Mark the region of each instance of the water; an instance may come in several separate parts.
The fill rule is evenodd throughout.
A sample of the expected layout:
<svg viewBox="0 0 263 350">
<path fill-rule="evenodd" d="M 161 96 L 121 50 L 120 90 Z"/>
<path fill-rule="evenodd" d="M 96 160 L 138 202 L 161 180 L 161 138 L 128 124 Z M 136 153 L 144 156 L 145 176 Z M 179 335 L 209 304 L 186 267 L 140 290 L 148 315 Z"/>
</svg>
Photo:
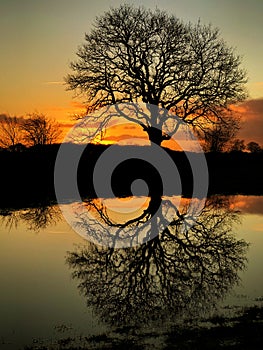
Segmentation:
<svg viewBox="0 0 263 350">
<path fill-rule="evenodd" d="M 0 299 L 1 306 L 0 323 L 0 349 L 22 349 L 27 345 L 38 346 L 42 344 L 50 344 L 58 339 L 70 337 L 79 339 L 80 335 L 91 336 L 106 334 L 120 328 L 141 327 L 144 333 L 158 331 L 163 327 L 167 330 L 171 325 L 187 320 L 222 313 L 227 314 L 240 307 L 263 304 L 263 197 L 243 196 L 214 198 L 202 214 L 199 225 L 192 228 L 187 234 L 177 231 L 179 226 L 175 223 L 169 234 L 163 236 L 162 244 L 156 238 L 146 244 L 124 249 L 110 250 L 91 243 L 80 236 L 65 222 L 57 206 L 47 206 L 16 211 L 1 209 L 0 224 L 1 251 L 0 256 L 0 278 L 1 282 Z M 144 225 L 145 235 L 150 230 Z M 137 230 L 139 225 L 134 225 L 132 229 Z M 239 209 L 240 213 L 236 214 L 233 210 Z M 159 344 L 164 339 L 160 335 Z M 148 342 L 152 341 L 149 334 Z"/>
<path fill-rule="evenodd" d="M 91 310 L 86 308 L 84 299 L 79 295 L 76 282 L 72 280 L 70 272 L 65 263 L 66 252 L 73 249 L 74 245 L 83 241 L 63 220 L 56 222 L 54 221 L 44 229 L 31 230 L 32 220 L 25 220 L 24 214 L 32 210 L 16 212 L 10 215 L 17 215 L 16 222 L 10 227 L 6 227 L 9 216 L 2 217 L 0 267 L 1 291 L 0 342 L 2 342 L 1 349 L 18 349 L 18 346 L 30 344 L 34 338 L 51 338 L 59 336 L 55 328 L 64 325 L 73 329 L 84 330 L 93 333 L 97 332 Z"/>
</svg>

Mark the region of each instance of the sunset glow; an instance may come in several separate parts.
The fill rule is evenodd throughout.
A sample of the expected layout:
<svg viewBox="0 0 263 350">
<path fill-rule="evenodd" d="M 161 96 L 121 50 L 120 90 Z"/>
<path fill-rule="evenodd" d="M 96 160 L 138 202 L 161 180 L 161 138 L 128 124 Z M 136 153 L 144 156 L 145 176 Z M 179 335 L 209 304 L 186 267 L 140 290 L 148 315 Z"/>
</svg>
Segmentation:
<svg viewBox="0 0 263 350">
<path fill-rule="evenodd" d="M 5 114 L 13 116 L 25 116 L 36 111 L 46 114 L 50 118 L 55 118 L 62 126 L 65 134 L 75 122 L 74 116 L 85 113 L 85 96 L 76 96 L 71 92 L 66 90 L 65 77 L 70 71 L 69 62 L 76 60 L 76 50 L 83 41 L 85 32 L 89 31 L 94 18 L 108 9 L 111 3 L 105 0 L 96 3 L 80 0 L 73 2 L 64 0 L 63 4 L 59 1 L 37 1 L 29 0 L 23 1 L 13 0 L 11 1 L 2 1 L 0 5 L 1 20 L 0 24 L 1 32 L 6 34 L 2 38 L 0 63 L 2 68 L 0 92 L 0 114 Z M 220 28 L 223 37 L 228 44 L 236 48 L 236 52 L 243 57 L 243 67 L 247 70 L 249 79 L 248 83 L 249 101 L 238 107 L 245 125 L 237 137 L 244 138 L 246 142 L 253 140 L 263 144 L 263 127 L 262 123 L 263 105 L 263 75 L 262 64 L 263 46 L 260 40 L 263 28 L 261 15 L 263 3 L 255 0 L 241 3 L 239 1 L 223 2 L 206 0 L 197 3 L 195 0 L 159 2 L 148 0 L 143 3 L 145 7 L 153 8 L 157 6 L 176 15 L 186 21 L 196 22 L 199 18 L 204 23 L 210 23 Z M 136 125 L 134 130 L 130 129 L 129 133 L 124 133 L 123 137 L 144 137 L 144 133 Z M 120 137 L 112 130 L 106 137 L 103 143 L 113 143 Z M 134 5 L 141 5 L 141 1 L 133 0 Z M 164 142 L 163 145 L 174 148 L 174 146 Z M 122 1 L 114 1 L 115 7 Z"/>
</svg>

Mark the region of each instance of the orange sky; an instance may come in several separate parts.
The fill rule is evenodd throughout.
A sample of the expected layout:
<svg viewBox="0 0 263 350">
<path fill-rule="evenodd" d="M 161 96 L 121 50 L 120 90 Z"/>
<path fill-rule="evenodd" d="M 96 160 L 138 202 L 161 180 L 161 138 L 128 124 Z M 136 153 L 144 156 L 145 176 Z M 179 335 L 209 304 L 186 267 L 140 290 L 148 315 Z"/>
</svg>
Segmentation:
<svg viewBox="0 0 263 350">
<path fill-rule="evenodd" d="M 77 49 L 83 42 L 85 32 L 88 32 L 95 17 L 108 10 L 110 6 L 117 6 L 124 1 L 118 0 L 102 0 L 95 2 L 84 0 L 22 0 L 0 1 L 0 19 L 1 47 L 0 63 L 1 71 L 0 98 L 0 114 L 6 114 L 20 116 L 39 111 L 63 124 L 68 129 L 70 124 L 74 124 L 73 115 L 83 112 L 82 98 L 74 96 L 72 92 L 67 91 L 64 82 L 64 77 L 70 72 L 69 63 L 74 60 Z M 262 68 L 263 46 L 262 36 L 263 28 L 262 16 L 263 10 L 263 2 L 256 0 L 245 1 L 235 0 L 204 0 L 200 1 L 192 0 L 168 0 L 164 1 L 152 0 L 146 0 L 142 3 L 148 8 L 158 7 L 176 15 L 186 21 L 196 22 L 199 18 L 204 23 L 211 23 L 220 28 L 223 37 L 228 44 L 236 48 L 236 52 L 243 57 L 243 66 L 247 71 L 249 79 L 248 86 L 250 100 L 242 106 L 242 113 L 244 121 L 244 128 L 239 135 L 247 141 L 257 141 L 263 145 L 263 130 L 261 120 L 263 116 L 262 108 L 263 100 L 263 72 Z M 138 0 L 131 0 L 127 3 L 132 3 L 137 6 L 143 4 Z M 109 134 L 107 140 L 112 141 Z"/>
<path fill-rule="evenodd" d="M 236 138 L 244 139 L 246 143 L 253 141 L 257 142 L 263 146 L 263 98 L 258 98 L 256 99 L 250 99 L 237 106 L 234 108 L 237 114 L 241 116 L 241 129 L 238 134 Z M 134 140 L 128 142 L 132 144 L 136 143 L 136 139 L 145 139 L 146 144 L 148 140 L 147 134 L 143 131 L 141 127 L 135 124 L 129 125 L 130 126 L 114 127 L 114 126 L 108 129 L 104 137 L 104 144 L 110 144 L 124 140 L 133 138 Z M 64 128 L 64 135 L 68 132 L 75 122 L 72 117 L 65 121 L 61 121 Z M 82 104 L 73 102 L 71 103 L 73 110 L 77 113 L 81 113 L 85 111 Z M 178 149 L 177 145 L 172 141 L 163 141 L 162 146 L 171 148 L 172 149 Z M 139 143 L 142 144 L 141 140 Z M 73 116 L 73 112 L 71 112 Z"/>
</svg>

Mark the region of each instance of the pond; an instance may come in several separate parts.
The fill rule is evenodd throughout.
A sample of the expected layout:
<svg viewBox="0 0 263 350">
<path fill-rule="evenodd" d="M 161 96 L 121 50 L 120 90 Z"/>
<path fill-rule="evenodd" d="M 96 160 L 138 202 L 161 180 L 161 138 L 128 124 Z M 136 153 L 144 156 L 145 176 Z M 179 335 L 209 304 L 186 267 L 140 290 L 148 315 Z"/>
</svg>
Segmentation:
<svg viewBox="0 0 263 350">
<path fill-rule="evenodd" d="M 182 211 L 176 213 L 176 220 L 169 219 L 169 229 L 166 229 L 167 222 L 161 217 L 147 226 L 147 209 L 137 214 L 137 222 L 115 217 L 111 220 L 97 200 L 86 201 L 86 209 L 95 211 L 99 219 L 96 224 L 92 221 L 85 227 L 89 240 L 76 233 L 64 219 L 57 205 L 45 205 L 17 210 L 0 209 L 0 270 L 1 290 L 0 339 L 1 349 L 39 348 L 45 345 L 51 348 L 74 348 L 71 341 L 78 345 L 90 341 L 88 348 L 96 348 L 97 344 L 113 342 L 121 337 L 149 346 L 160 348 L 166 343 L 169 332 L 177 325 L 206 324 L 209 319 L 217 317 L 231 317 L 247 306 L 263 306 L 263 197 L 251 196 L 215 196 L 208 199 L 196 222 L 182 230 Z M 145 243 L 123 248 L 104 247 L 96 244 L 105 234 L 103 222 L 115 223 L 115 230 L 124 229 L 126 236 L 136 232 L 136 238 Z M 167 198 L 166 214 L 176 199 Z M 161 233 L 152 235 L 157 226 Z M 147 200 L 144 208 L 150 208 Z M 141 231 L 146 241 L 141 239 Z M 123 224 L 130 221 L 129 227 Z M 143 228 L 139 233 L 140 223 Z"/>
</svg>

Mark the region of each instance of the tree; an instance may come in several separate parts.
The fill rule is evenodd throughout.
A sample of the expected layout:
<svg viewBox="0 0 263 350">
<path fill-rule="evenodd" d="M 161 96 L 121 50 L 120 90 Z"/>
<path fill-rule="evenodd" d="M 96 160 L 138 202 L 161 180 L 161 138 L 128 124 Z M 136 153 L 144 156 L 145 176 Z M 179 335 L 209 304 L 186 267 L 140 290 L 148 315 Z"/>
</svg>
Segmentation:
<svg viewBox="0 0 263 350">
<path fill-rule="evenodd" d="M 41 229 L 46 229 L 50 225 L 55 224 L 61 220 L 61 213 L 58 207 L 45 202 L 46 203 L 39 203 L 39 205 L 34 208 L 24 209 L 23 211 L 19 210 L 5 209 L 0 209 L 0 227 L 2 224 L 6 228 L 10 230 L 14 227 L 17 228 L 19 221 L 25 223 L 28 230 L 32 230 L 37 232 Z"/>
<path fill-rule="evenodd" d="M 23 138 L 26 143 L 32 146 L 51 144 L 57 141 L 61 135 L 61 130 L 59 124 L 53 120 L 48 118 L 43 114 L 34 113 L 30 115 L 30 118 L 26 119 L 22 125 L 21 123 L 21 129 L 23 130 L 24 134 Z"/>
<path fill-rule="evenodd" d="M 240 152 L 244 151 L 246 147 L 245 144 L 244 140 L 236 139 L 234 139 L 231 146 L 230 151 Z"/>
<path fill-rule="evenodd" d="M 201 131 L 201 138 L 204 142 L 203 149 L 207 152 L 222 152 L 228 150 L 230 146 L 230 143 L 236 135 L 240 127 L 240 119 L 236 117 L 232 116 L 225 117 L 225 118 L 211 125 L 210 128 L 205 130 L 205 132 Z"/>
<path fill-rule="evenodd" d="M 238 222 L 238 213 L 232 208 L 229 199 L 217 197 L 207 199 L 206 204 L 195 223 L 190 227 L 183 222 L 185 208 L 174 208 L 174 220 L 164 229 L 163 224 L 165 220 L 163 214 L 169 209 L 173 209 L 172 201 L 167 200 L 162 211 L 158 212 L 158 222 L 157 227 L 159 234 L 153 239 L 134 247 L 114 249 L 91 243 L 78 248 L 74 251 L 67 254 L 67 261 L 73 272 L 73 277 L 78 280 L 78 287 L 81 293 L 86 298 L 87 304 L 102 321 L 114 326 L 125 326 L 144 325 L 155 320 L 168 324 L 184 317 L 189 320 L 190 316 L 202 316 L 204 311 L 211 311 L 216 305 L 239 280 L 239 273 L 246 267 L 246 255 L 248 246 L 246 241 L 237 239 L 232 227 Z M 118 229 L 118 233 L 126 235 L 128 230 L 132 236 L 135 231 L 140 230 L 142 234 L 147 236 L 151 232 L 152 226 L 140 216 L 126 223 L 111 221 L 106 210 L 94 199 L 88 201 L 87 211 L 97 209 L 101 222 L 95 224 L 94 220 L 84 224 L 89 236 L 100 234 L 110 236 L 108 229 L 114 226 Z M 149 206 L 144 216 L 151 215 Z M 107 224 L 108 228 L 101 225 L 103 221 Z M 182 231 L 182 226 L 188 228 Z"/>
<path fill-rule="evenodd" d="M 21 144 L 22 141 L 21 124 L 23 120 L 22 118 L 7 116 L 8 115 L 3 115 L 0 121 L 0 146 L 4 148 L 15 149 L 16 145 Z"/>
<path fill-rule="evenodd" d="M 250 151 L 252 153 L 258 153 L 262 151 L 262 149 L 258 143 L 256 142 L 251 141 L 251 142 L 248 143 L 246 147 L 248 151 Z"/>
<path fill-rule="evenodd" d="M 74 90 L 86 96 L 87 109 L 88 113 L 104 106 L 130 102 L 142 102 L 160 107 L 172 112 L 184 121 L 195 128 L 204 130 L 210 125 L 222 119 L 223 112 L 232 104 L 243 100 L 246 96 L 244 85 L 246 81 L 246 74 L 240 67 L 240 58 L 220 37 L 219 30 L 210 25 L 194 24 L 186 24 L 174 16 L 158 10 L 152 11 L 141 7 L 137 9 L 131 5 L 122 5 L 117 8 L 113 8 L 97 18 L 90 33 L 85 35 L 85 42 L 77 52 L 78 60 L 71 63 L 73 73 L 68 75 L 66 79 L 69 89 Z M 164 131 L 171 116 L 157 116 L 154 111 L 149 110 L 150 115 L 143 117 L 134 116 L 127 119 L 140 125 L 148 133 L 150 141 L 160 144 L 167 136 Z M 101 132 L 107 125 L 110 119 L 104 113 L 94 118 L 90 117 L 90 123 L 97 123 L 97 132 Z M 169 129 L 169 135 L 173 134 L 176 130 L 175 124 L 170 119 L 173 130 Z"/>
</svg>

